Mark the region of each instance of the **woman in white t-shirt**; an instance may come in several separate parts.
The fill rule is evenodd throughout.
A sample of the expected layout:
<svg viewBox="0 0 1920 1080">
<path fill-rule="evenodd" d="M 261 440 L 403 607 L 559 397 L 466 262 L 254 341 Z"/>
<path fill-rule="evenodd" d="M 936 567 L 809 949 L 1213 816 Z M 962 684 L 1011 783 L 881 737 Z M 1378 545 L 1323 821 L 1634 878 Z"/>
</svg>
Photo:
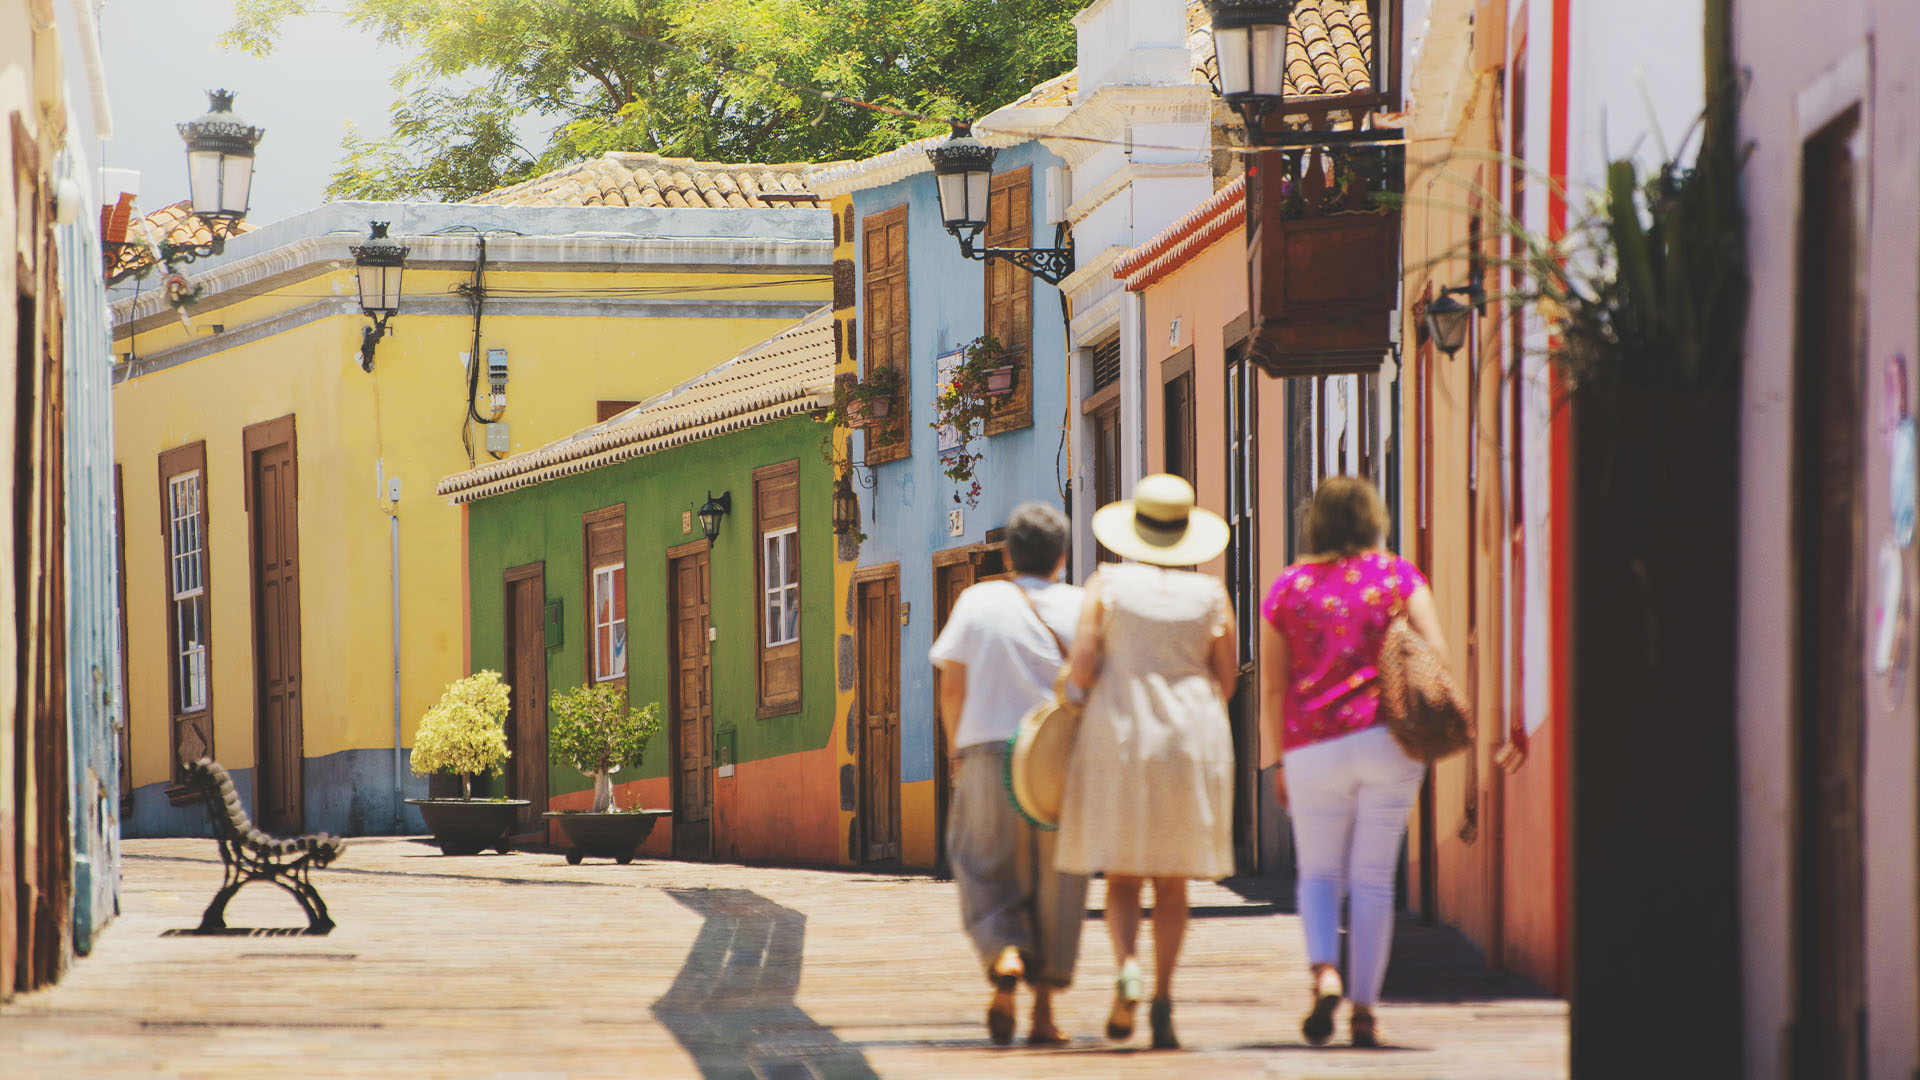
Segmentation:
<svg viewBox="0 0 1920 1080">
<path fill-rule="evenodd" d="M 947 852 L 960 893 L 962 923 L 979 954 L 994 990 L 986 1018 L 993 1042 L 1010 1043 L 1015 1027 L 1015 990 L 1023 977 L 1035 991 L 1029 1043 L 1054 1046 L 1067 1040 L 1052 1018 L 1051 995 L 1071 983 L 1085 914 L 1086 877 L 1054 869 L 1054 833 L 1037 829 L 1016 811 L 1004 788 L 1009 741 L 1024 713 L 1052 697 L 1055 679 L 1066 659 L 1081 607 L 1081 589 L 1055 582 L 1065 560 L 1069 523 L 1059 511 L 1036 501 L 1016 507 L 1006 526 L 1006 551 L 1016 575 L 1012 581 L 981 582 L 962 592 L 929 655 L 940 672 L 940 714 L 948 735 L 953 777 L 948 813 Z"/>
</svg>

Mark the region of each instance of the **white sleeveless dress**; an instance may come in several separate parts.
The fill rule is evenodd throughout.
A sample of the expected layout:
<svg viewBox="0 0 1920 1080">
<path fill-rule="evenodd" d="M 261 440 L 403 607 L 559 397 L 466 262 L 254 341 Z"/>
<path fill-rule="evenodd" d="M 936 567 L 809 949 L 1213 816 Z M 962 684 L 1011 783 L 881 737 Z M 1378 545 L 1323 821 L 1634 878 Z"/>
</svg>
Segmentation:
<svg viewBox="0 0 1920 1080">
<path fill-rule="evenodd" d="M 1097 577 L 1104 606 L 1104 655 L 1100 673 L 1090 690 L 1068 772 L 1056 850 L 1056 865 L 1063 872 L 1217 879 L 1232 874 L 1233 751 L 1229 720 L 1208 660 L 1214 639 L 1228 629 L 1230 602 L 1219 579 L 1206 575 L 1137 564 L 1103 566 Z"/>
</svg>

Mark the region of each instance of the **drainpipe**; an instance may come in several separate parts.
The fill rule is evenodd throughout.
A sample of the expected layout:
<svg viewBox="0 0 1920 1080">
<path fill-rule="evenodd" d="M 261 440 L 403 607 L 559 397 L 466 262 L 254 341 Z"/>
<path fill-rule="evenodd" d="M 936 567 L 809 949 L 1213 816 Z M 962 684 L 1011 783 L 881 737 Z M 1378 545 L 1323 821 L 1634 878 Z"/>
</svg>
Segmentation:
<svg viewBox="0 0 1920 1080">
<path fill-rule="evenodd" d="M 393 774 L 395 835 L 404 832 L 404 804 L 401 695 L 401 628 L 399 530 L 397 507 L 401 491 L 400 479 L 396 477 L 388 480 L 392 616 Z"/>
</svg>

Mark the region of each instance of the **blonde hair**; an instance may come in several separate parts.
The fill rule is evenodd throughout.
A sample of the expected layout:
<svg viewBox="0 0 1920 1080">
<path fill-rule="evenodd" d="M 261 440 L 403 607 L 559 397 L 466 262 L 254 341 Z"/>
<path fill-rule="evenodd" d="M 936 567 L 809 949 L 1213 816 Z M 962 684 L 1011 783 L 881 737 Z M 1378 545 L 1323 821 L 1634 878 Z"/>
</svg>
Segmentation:
<svg viewBox="0 0 1920 1080">
<path fill-rule="evenodd" d="M 1304 554 L 1324 556 L 1350 556 L 1375 547 L 1383 541 L 1389 522 L 1387 510 L 1376 489 L 1368 480 L 1352 476 L 1339 476 L 1326 479 L 1316 491 L 1308 508 L 1303 530 Z"/>
</svg>

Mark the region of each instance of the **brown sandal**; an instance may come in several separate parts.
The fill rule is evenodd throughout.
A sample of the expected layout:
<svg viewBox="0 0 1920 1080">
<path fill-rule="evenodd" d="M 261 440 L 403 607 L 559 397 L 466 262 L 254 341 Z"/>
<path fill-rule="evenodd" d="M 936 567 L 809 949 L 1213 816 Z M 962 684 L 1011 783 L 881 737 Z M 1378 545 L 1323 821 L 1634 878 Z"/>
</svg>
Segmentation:
<svg viewBox="0 0 1920 1080">
<path fill-rule="evenodd" d="M 1384 1033 L 1378 1024 L 1377 1019 L 1370 1013 L 1356 1013 L 1350 1018 L 1351 1038 L 1352 1045 L 1356 1048 L 1377 1048 L 1384 1044 Z"/>
<path fill-rule="evenodd" d="M 990 974 L 995 990 L 987 1014 L 986 1022 L 990 1038 L 995 1045 L 1006 1045 L 1012 1042 L 1016 1025 L 1015 991 L 1024 972 L 1024 964 L 1016 948 L 1009 946 L 1001 951 L 995 960 Z"/>
</svg>

